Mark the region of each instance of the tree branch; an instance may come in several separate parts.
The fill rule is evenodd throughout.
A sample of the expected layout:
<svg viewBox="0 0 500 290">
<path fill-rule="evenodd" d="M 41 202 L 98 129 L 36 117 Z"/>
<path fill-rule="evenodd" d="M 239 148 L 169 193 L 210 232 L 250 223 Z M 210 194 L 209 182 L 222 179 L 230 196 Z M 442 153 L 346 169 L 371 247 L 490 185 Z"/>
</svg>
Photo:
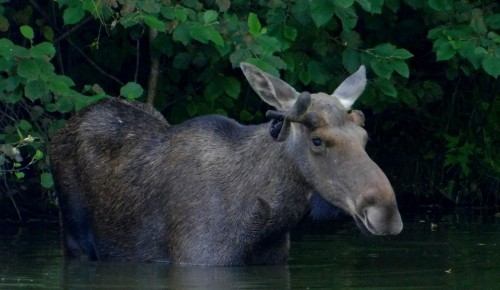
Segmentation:
<svg viewBox="0 0 500 290">
<path fill-rule="evenodd" d="M 93 19 L 90 15 L 89 17 L 88 17 L 76 25 L 74 26 L 69 30 L 68 30 L 55 39 L 53 42 L 55 44 L 64 39 L 68 37 L 79 29 L 84 25 L 88 23 L 89 21 Z"/>
<path fill-rule="evenodd" d="M 153 47 L 153 41 L 157 35 L 157 30 L 150 27 L 149 32 L 149 38 L 151 61 L 151 65 L 148 83 L 147 104 L 153 105 L 156 96 L 159 76 L 160 56 L 153 53 L 152 45 Z"/>
<path fill-rule="evenodd" d="M 67 40 L 75 50 L 83 56 L 87 62 L 88 62 L 96 69 L 102 74 L 107 77 L 113 80 L 119 84 L 124 86 L 124 82 L 123 82 L 116 77 L 105 71 L 101 68 L 76 45 L 72 40 L 68 38 Z"/>
</svg>

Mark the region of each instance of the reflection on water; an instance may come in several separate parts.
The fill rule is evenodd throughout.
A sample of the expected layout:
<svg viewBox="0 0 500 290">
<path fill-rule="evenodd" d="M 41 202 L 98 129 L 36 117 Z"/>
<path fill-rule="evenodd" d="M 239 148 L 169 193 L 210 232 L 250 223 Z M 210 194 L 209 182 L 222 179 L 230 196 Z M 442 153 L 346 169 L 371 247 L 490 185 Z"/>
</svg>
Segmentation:
<svg viewBox="0 0 500 290">
<path fill-rule="evenodd" d="M 18 287 L 88 289 L 96 288 L 107 289 L 281 289 L 334 288 L 350 289 L 357 288 L 422 288 L 493 289 L 500 285 L 500 218 L 493 218 L 486 222 L 471 218 L 467 220 L 460 216 L 448 216 L 435 225 L 417 220 L 405 220 L 405 229 L 399 236 L 369 237 L 359 234 L 353 223 L 338 223 L 317 231 L 309 225 L 304 226 L 293 235 L 289 266 L 238 267 L 204 267 L 176 266 L 159 263 L 124 263 L 64 261 L 62 257 L 57 226 L 15 228 L 0 223 L 0 289 L 10 289 Z"/>
</svg>

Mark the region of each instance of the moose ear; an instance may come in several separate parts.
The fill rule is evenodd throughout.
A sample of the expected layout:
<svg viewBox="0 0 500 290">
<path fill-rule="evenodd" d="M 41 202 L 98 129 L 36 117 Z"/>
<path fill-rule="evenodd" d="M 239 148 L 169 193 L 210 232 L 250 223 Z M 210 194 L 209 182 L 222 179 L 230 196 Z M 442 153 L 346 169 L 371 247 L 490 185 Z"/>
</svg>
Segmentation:
<svg viewBox="0 0 500 290">
<path fill-rule="evenodd" d="M 271 121 L 270 134 L 275 141 L 281 142 L 285 141 L 288 137 L 290 133 L 291 122 L 285 119 L 281 120 L 277 119 L 274 119 Z"/>
<path fill-rule="evenodd" d="M 299 94 L 295 89 L 285 82 L 271 75 L 248 63 L 240 63 L 240 66 L 247 80 L 256 93 L 268 104 L 280 111 L 288 111 L 294 104 Z"/>
<path fill-rule="evenodd" d="M 352 105 L 362 93 L 364 90 L 367 82 L 366 77 L 366 70 L 363 64 L 357 71 L 342 82 L 337 89 L 333 92 L 332 96 L 336 97 L 342 104 L 346 110 L 350 109 Z"/>
<path fill-rule="evenodd" d="M 291 123 L 289 119 L 285 117 L 283 113 L 271 110 L 266 112 L 266 117 L 271 120 L 269 130 L 270 134 L 275 141 L 281 142 L 287 139 L 290 132 Z"/>
<path fill-rule="evenodd" d="M 362 111 L 357 110 L 353 110 L 348 114 L 349 119 L 359 126 L 362 126 L 362 128 L 365 124 L 365 118 L 363 113 L 362 112 Z"/>
</svg>

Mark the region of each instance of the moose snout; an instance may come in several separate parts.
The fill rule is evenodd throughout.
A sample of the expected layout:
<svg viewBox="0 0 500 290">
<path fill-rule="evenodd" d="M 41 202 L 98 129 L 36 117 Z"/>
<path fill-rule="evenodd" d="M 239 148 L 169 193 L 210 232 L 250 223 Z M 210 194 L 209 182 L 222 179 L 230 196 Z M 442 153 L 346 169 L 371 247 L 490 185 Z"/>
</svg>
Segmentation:
<svg viewBox="0 0 500 290">
<path fill-rule="evenodd" d="M 379 206 L 375 205 L 373 206 L 369 206 L 364 209 L 364 219 L 363 223 L 370 233 L 377 235 L 384 235 L 388 234 L 395 235 L 400 233 L 403 229 L 403 225 L 401 217 L 397 207 L 389 206 Z"/>
<path fill-rule="evenodd" d="M 389 234 L 394 235 L 399 234 L 403 228 L 403 223 L 398 208 L 394 192 L 388 183 L 383 183 L 386 187 L 373 187 L 369 190 L 364 191 L 364 194 L 358 195 L 355 212 L 355 219 L 358 225 L 362 228 L 364 227 L 369 233 L 376 235 L 385 235 Z"/>
</svg>

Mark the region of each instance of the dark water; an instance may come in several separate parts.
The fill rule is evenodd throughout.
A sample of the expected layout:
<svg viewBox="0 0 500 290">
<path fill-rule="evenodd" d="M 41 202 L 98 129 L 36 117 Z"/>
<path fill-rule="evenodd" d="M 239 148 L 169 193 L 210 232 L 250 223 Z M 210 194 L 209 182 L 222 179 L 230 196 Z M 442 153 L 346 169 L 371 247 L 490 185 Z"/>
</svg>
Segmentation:
<svg viewBox="0 0 500 290">
<path fill-rule="evenodd" d="M 392 237 L 369 237 L 360 235 L 352 222 L 334 223 L 330 227 L 319 230 L 313 226 L 303 226 L 300 232 L 294 233 L 290 260 L 288 266 L 256 267 L 191 267 L 152 263 L 66 262 L 62 259 L 57 226 L 40 226 L 19 228 L 2 225 L 0 231 L 0 289 L 29 288 L 60 289 L 279 289 L 406 289 L 500 289 L 500 218 L 491 217 L 485 220 L 478 217 L 451 215 L 445 217 L 435 224 L 417 219 L 407 219 L 402 234 Z"/>
</svg>

